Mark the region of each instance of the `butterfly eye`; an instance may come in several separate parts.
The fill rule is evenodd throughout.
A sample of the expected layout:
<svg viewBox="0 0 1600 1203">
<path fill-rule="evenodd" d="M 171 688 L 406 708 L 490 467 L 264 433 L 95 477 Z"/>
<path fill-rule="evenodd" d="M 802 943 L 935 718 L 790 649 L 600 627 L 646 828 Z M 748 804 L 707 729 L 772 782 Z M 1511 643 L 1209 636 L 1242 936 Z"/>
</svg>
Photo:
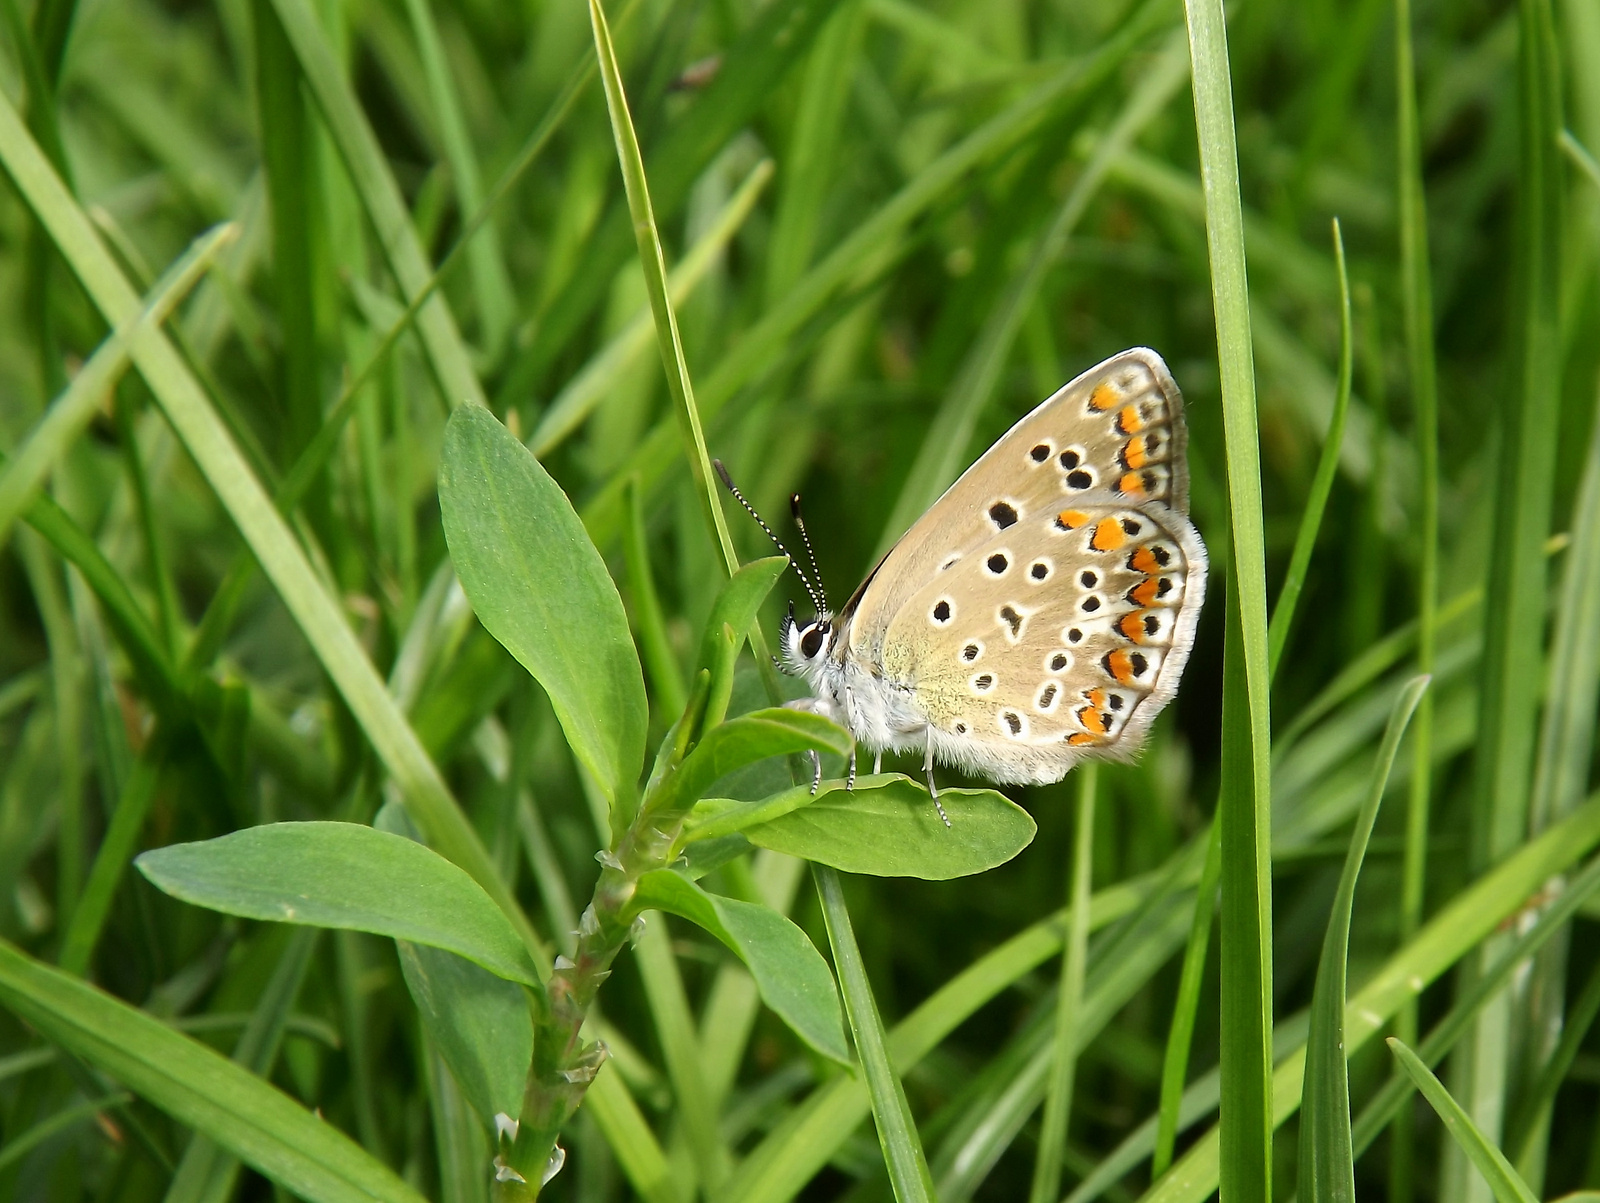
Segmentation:
<svg viewBox="0 0 1600 1203">
<path fill-rule="evenodd" d="M 813 658 L 821 651 L 824 640 L 824 634 L 821 626 L 812 626 L 802 637 L 800 646 L 802 654 L 808 659 Z"/>
</svg>

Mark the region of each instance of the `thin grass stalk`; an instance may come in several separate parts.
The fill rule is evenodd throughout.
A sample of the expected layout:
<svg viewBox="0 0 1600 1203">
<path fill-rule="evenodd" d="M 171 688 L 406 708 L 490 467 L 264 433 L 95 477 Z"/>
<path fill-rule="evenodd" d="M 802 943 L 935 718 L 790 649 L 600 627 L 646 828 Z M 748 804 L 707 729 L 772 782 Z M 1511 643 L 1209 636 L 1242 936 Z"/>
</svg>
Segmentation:
<svg viewBox="0 0 1600 1203">
<path fill-rule="evenodd" d="M 1097 766 L 1090 762 L 1080 766 L 1069 898 L 1071 918 L 1063 956 L 1051 1052 L 1052 1060 L 1030 1193 L 1030 1203 L 1055 1203 L 1060 1195 L 1061 1172 L 1071 1111 L 1078 1046 L 1075 1030 L 1082 1010 L 1088 937 L 1088 915 L 1092 875 Z"/>
<path fill-rule="evenodd" d="M 855 937 L 838 872 L 829 866 L 813 864 L 813 871 L 849 1023 L 867 1088 L 888 1173 L 897 1203 L 931 1203 L 935 1195 L 930 1172 L 902 1084 L 890 1056 L 884 1029 Z"/>
<path fill-rule="evenodd" d="M 1225 19 L 1221 0 L 1186 0 L 1195 108 L 1217 336 L 1227 467 L 1231 544 L 1226 586 L 1226 639 L 1224 653 L 1221 843 L 1222 1060 L 1221 1189 L 1231 1203 L 1271 1198 L 1271 1026 L 1270 720 L 1265 562 L 1255 390 L 1243 224 Z"/>
<path fill-rule="evenodd" d="M 1151 1180 L 1159 1179 L 1171 1165 L 1188 1070 L 1189 1060 L 1214 917 L 1221 866 L 1221 826 L 1213 821 L 1207 840 L 1207 852 L 1196 894 L 1195 905 L 1163 1060 L 1158 1109 L 1158 1120 L 1151 1169 Z"/>
<path fill-rule="evenodd" d="M 589 0 L 589 10 L 597 55 L 643 274 L 655 323 L 659 349 L 696 488 L 712 534 L 730 576 L 739 569 L 739 559 L 728 529 L 714 478 L 670 292 L 664 254 L 651 203 L 643 162 L 609 28 L 600 0 Z"/>
<path fill-rule="evenodd" d="M 1337 890 L 1315 981 L 1307 1043 L 1299 1145 L 1299 1198 L 1307 1203 L 1356 1203 L 1347 1060 L 1344 1036 L 1350 930 L 1357 881 L 1401 739 L 1430 678 L 1421 676 L 1412 679 L 1396 698 L 1372 771 L 1367 794 L 1359 811 Z"/>
<path fill-rule="evenodd" d="M 1487 590 L 1482 679 L 1469 832 L 1469 862 L 1478 872 L 1506 856 L 1526 838 L 1543 676 L 1540 671 L 1547 604 L 1545 560 L 1539 551 L 1549 532 L 1560 412 L 1562 353 L 1559 316 L 1561 266 L 1560 77 L 1551 13 L 1543 0 L 1523 0 L 1519 7 L 1519 148 L 1512 301 L 1515 377 L 1514 400 L 1504 408 Z M 1510 997 L 1487 1006 L 1454 1069 L 1457 1091 L 1475 1124 L 1493 1141 L 1500 1138 L 1510 1083 L 1509 1041 L 1515 1027 Z M 1471 1202 L 1486 1198 L 1485 1186 L 1456 1155 L 1447 1159 L 1443 1189 Z"/>
<path fill-rule="evenodd" d="M 650 681 L 659 712 L 667 716 L 675 716 L 682 713 L 688 697 L 682 671 L 668 637 L 665 620 L 650 563 L 647 530 L 638 482 L 632 481 L 629 488 L 628 524 L 624 533 L 623 548 L 638 638 L 650 676 Z"/>
<path fill-rule="evenodd" d="M 1417 672 L 1434 673 L 1438 623 L 1437 607 L 1439 483 L 1436 370 L 1430 257 L 1416 87 L 1410 0 L 1395 0 L 1397 107 L 1397 165 L 1403 321 L 1414 422 L 1413 434 L 1418 469 L 1417 628 Z M 1411 779 L 1408 792 L 1398 934 L 1402 944 L 1414 934 L 1422 921 L 1426 875 L 1433 748 L 1433 697 L 1424 696 L 1413 723 Z M 1393 1203 L 1408 1203 L 1414 1194 L 1412 1117 L 1408 1112 L 1397 1116 L 1392 1138 L 1389 1189 Z M 1414 1045 L 1418 1028 L 1414 1003 L 1401 1011 L 1395 1029 L 1401 1040 Z"/>
<path fill-rule="evenodd" d="M 1289 633 L 1338 467 L 1352 387 L 1354 357 L 1350 290 L 1340 223 L 1336 216 L 1331 224 L 1339 293 L 1341 342 L 1335 405 L 1297 533 L 1284 583 L 1272 611 L 1268 634 L 1269 650 L 1269 681 L 1275 677 Z"/>
</svg>

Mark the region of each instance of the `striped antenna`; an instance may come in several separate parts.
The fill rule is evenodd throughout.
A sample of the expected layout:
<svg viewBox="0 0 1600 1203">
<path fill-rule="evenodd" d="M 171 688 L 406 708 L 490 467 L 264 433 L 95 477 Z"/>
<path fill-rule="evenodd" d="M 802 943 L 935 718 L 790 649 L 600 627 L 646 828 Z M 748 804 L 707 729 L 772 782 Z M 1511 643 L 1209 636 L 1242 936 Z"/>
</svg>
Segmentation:
<svg viewBox="0 0 1600 1203">
<path fill-rule="evenodd" d="M 790 554 L 776 535 L 734 484 L 726 468 L 719 459 L 713 459 L 712 464 L 723 484 L 745 510 L 757 523 L 781 554 L 786 556 L 812 601 L 818 616 L 824 612 L 824 602 L 819 588 L 814 586 L 796 559 Z"/>
<path fill-rule="evenodd" d="M 796 493 L 791 495 L 791 510 L 793 519 L 800 533 L 807 552 L 817 591 L 825 604 L 826 596 L 816 555 L 802 516 L 800 495 Z"/>
</svg>

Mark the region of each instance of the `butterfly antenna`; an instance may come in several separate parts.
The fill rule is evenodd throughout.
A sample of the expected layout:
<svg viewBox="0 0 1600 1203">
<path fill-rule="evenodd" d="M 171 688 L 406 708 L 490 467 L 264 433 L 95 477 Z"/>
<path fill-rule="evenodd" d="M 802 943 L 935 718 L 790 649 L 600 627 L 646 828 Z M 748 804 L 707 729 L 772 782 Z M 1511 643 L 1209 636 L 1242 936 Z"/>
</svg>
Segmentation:
<svg viewBox="0 0 1600 1203">
<path fill-rule="evenodd" d="M 800 495 L 796 493 L 791 496 L 791 510 L 794 521 L 800 533 L 807 552 L 817 590 L 823 601 L 827 600 L 816 555 L 802 516 Z"/>
<path fill-rule="evenodd" d="M 726 468 L 720 460 L 714 459 L 712 464 L 723 484 L 745 510 L 757 523 L 781 554 L 789 558 L 794 569 L 819 615 L 824 612 L 823 600 L 819 590 L 812 583 L 798 563 L 775 534 L 733 482 Z"/>
</svg>

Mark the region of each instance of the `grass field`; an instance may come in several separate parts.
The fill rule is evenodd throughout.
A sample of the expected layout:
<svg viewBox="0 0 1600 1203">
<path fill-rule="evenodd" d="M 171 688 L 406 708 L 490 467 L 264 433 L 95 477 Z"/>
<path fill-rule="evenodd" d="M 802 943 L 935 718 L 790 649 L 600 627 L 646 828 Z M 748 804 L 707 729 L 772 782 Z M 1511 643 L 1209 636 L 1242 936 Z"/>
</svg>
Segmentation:
<svg viewBox="0 0 1600 1203">
<path fill-rule="evenodd" d="M 0 1199 L 118 1203 L 514 1201 L 1119 1201 L 1538 1200 L 1600 1189 L 1600 780 L 1600 5 L 1581 0 L 1171 0 L 453 0 L 0 0 L 0 1106 Z M 717 458 L 794 549 L 787 498 L 800 492 L 821 575 L 836 603 L 990 442 L 1069 378 L 1130 346 L 1156 348 L 1186 395 L 1192 516 L 1211 553 L 1210 588 L 1182 688 L 1137 759 L 1002 793 L 942 770 L 952 830 L 934 821 L 918 758 L 889 758 L 891 775 L 809 797 L 807 751 L 840 778 L 847 739 L 823 719 L 773 708 L 802 687 L 770 670 L 783 610 L 805 590 L 714 479 Z"/>
</svg>

